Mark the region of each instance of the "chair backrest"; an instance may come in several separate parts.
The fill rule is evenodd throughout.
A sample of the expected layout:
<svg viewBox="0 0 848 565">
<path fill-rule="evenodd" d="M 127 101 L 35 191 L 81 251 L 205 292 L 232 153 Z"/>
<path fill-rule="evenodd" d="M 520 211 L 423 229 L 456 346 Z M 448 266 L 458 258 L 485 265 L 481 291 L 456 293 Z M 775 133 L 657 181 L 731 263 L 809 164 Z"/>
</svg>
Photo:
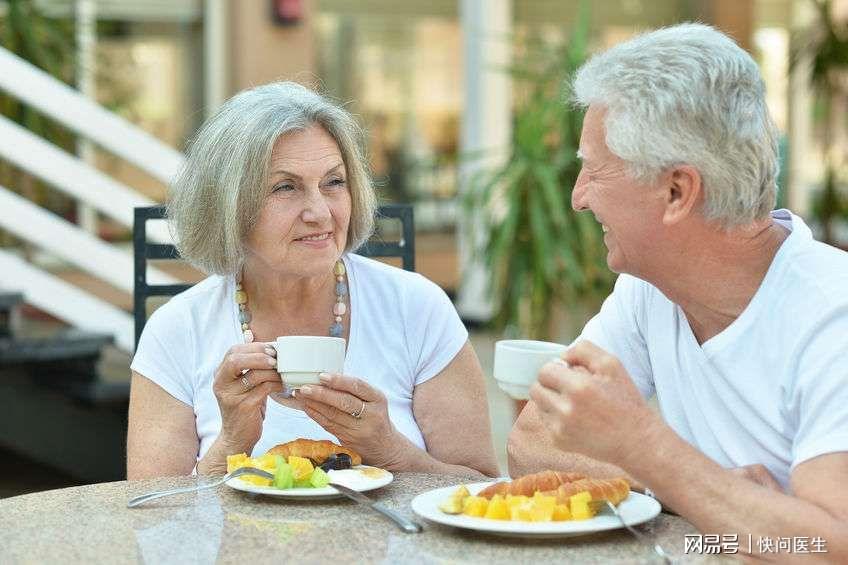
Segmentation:
<svg viewBox="0 0 848 565">
<path fill-rule="evenodd" d="M 146 236 L 146 221 L 165 219 L 165 206 L 159 205 L 146 207 L 136 207 L 134 211 L 133 240 L 134 262 L 134 303 L 135 345 L 137 345 L 147 318 L 147 299 L 151 297 L 173 296 L 190 288 L 192 284 L 151 284 L 147 282 L 146 265 L 148 260 L 180 260 L 180 255 L 174 245 L 149 243 Z M 377 215 L 378 223 L 381 218 L 395 218 L 402 224 L 399 241 L 390 242 L 384 241 L 381 235 L 379 224 L 374 236 L 355 252 L 365 257 L 382 258 L 401 258 L 402 268 L 409 271 L 415 271 L 415 240 L 413 207 L 408 204 L 388 204 L 379 207 Z"/>
</svg>

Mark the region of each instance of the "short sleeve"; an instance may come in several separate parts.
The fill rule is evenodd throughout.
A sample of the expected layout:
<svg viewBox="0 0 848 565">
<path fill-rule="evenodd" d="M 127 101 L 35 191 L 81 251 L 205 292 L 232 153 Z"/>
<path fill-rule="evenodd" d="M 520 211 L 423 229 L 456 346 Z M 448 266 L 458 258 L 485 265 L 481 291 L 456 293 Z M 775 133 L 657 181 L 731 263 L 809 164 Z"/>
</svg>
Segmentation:
<svg viewBox="0 0 848 565">
<path fill-rule="evenodd" d="M 179 299 L 173 299 L 153 312 L 144 328 L 136 352 L 131 364 L 131 369 L 154 382 L 176 399 L 188 405 L 193 406 L 194 391 L 191 361 L 194 349 L 192 341 L 193 334 L 190 323 L 191 317 Z M 176 352 L 185 352 L 178 356 Z"/>
<path fill-rule="evenodd" d="M 646 341 L 640 329 L 639 318 L 645 302 L 643 283 L 628 275 L 619 275 L 613 291 L 603 304 L 599 313 L 589 320 L 577 340 L 588 340 L 619 359 L 643 397 L 650 398 L 655 392 L 653 379 Z"/>
<path fill-rule="evenodd" d="M 792 467 L 814 457 L 829 453 L 848 451 L 848 306 L 843 306 L 829 313 L 826 321 L 819 324 L 812 330 L 798 358 L 797 377 L 789 406 L 789 414 L 797 425 L 792 447 Z"/>
<path fill-rule="evenodd" d="M 415 376 L 414 385 L 419 385 L 440 373 L 454 358 L 468 340 L 468 333 L 449 298 L 439 286 L 420 275 L 415 275 L 410 284 L 404 286 L 403 307 L 407 350 Z"/>
</svg>

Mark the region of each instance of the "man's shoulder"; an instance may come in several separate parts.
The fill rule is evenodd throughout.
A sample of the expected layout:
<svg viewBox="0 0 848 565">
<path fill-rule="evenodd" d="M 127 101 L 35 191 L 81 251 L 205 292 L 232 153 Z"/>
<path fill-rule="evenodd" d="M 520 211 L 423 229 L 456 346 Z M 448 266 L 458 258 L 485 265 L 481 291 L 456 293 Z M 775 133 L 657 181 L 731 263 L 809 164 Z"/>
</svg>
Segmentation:
<svg viewBox="0 0 848 565">
<path fill-rule="evenodd" d="M 794 303 L 804 304 L 807 308 L 848 306 L 848 252 L 814 240 L 786 258 L 786 263 L 777 286 L 783 298 Z"/>
</svg>

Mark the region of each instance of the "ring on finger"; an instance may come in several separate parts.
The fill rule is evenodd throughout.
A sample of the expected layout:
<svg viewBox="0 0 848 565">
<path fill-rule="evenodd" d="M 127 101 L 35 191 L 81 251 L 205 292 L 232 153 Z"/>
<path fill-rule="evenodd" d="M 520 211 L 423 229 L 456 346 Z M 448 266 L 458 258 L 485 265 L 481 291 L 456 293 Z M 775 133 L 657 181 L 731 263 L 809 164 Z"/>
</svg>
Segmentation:
<svg viewBox="0 0 848 565">
<path fill-rule="evenodd" d="M 240 379 L 241 382 L 245 393 L 249 392 L 254 387 L 251 383 L 247 374 L 244 374 Z"/>
<path fill-rule="evenodd" d="M 360 410 L 356 412 L 352 412 L 350 415 L 354 418 L 358 420 L 362 418 L 365 412 L 366 408 L 366 403 L 367 402 L 363 401 Z"/>
</svg>

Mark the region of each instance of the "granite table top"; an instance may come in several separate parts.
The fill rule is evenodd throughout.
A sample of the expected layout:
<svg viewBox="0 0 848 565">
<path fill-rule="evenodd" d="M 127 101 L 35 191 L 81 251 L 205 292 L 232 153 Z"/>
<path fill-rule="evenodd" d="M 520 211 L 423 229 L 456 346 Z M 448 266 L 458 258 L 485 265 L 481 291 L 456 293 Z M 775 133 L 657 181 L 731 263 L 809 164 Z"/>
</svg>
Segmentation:
<svg viewBox="0 0 848 565">
<path fill-rule="evenodd" d="M 577 537 L 541 540 L 497 537 L 425 522 L 423 534 L 406 534 L 375 511 L 345 499 L 297 501 L 240 492 L 226 486 L 160 499 L 133 509 L 125 507 L 129 498 L 152 491 L 192 485 L 207 478 L 174 477 L 149 480 L 105 483 L 35 493 L 0 500 L 0 562 L 5 563 L 225 563 L 417 563 L 643 563 L 660 562 L 650 549 L 623 529 Z M 461 483 L 463 478 L 440 475 L 398 473 L 393 483 L 369 494 L 413 519 L 410 500 L 422 491 Z M 689 562 L 704 561 L 708 556 L 684 555 L 684 535 L 697 533 L 692 525 L 680 517 L 663 514 L 638 529 L 656 539 L 673 558 Z"/>
</svg>

